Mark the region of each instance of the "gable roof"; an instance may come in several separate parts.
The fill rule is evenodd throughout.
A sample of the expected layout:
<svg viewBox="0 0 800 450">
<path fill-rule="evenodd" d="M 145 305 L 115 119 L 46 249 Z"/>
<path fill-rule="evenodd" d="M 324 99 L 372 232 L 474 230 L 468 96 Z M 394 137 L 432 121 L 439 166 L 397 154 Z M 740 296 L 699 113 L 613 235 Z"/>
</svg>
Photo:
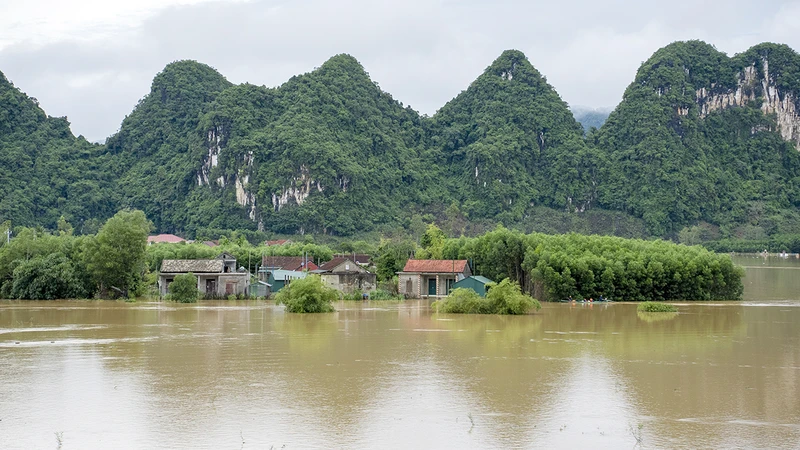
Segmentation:
<svg viewBox="0 0 800 450">
<path fill-rule="evenodd" d="M 371 257 L 369 254 L 349 253 L 340 253 L 334 255 L 334 258 L 347 258 L 361 265 L 368 265 L 370 261 Z"/>
<path fill-rule="evenodd" d="M 279 240 L 271 240 L 265 241 L 265 245 L 268 246 L 278 246 L 286 244 L 292 243 L 292 241 L 288 239 L 283 239 Z"/>
<path fill-rule="evenodd" d="M 173 234 L 161 234 L 153 236 L 148 236 L 147 241 L 149 243 L 174 243 L 185 242 L 185 240 Z"/>
<path fill-rule="evenodd" d="M 186 273 L 190 272 L 195 273 L 219 273 L 223 272 L 224 262 L 221 260 L 166 260 L 162 260 L 161 273 Z"/>
<path fill-rule="evenodd" d="M 262 259 L 262 266 L 287 270 L 294 271 L 307 269 L 308 270 L 315 270 L 319 267 L 309 258 L 304 263 L 304 258 L 301 256 L 264 256 Z"/>
<path fill-rule="evenodd" d="M 467 264 L 467 260 L 421 260 L 409 259 L 404 267 L 403 272 L 434 273 L 462 273 L 466 270 Z"/>
<path fill-rule="evenodd" d="M 475 279 L 477 281 L 481 282 L 482 284 L 486 284 L 494 282 L 492 280 L 482 276 L 478 275 L 474 276 L 468 277 L 469 278 Z"/>
<path fill-rule="evenodd" d="M 326 272 L 331 271 L 343 263 L 348 262 L 353 264 L 354 271 L 361 271 L 365 270 L 361 268 L 354 262 L 353 262 L 351 258 L 343 257 L 336 257 L 331 260 L 320 265 L 319 269 Z"/>
</svg>

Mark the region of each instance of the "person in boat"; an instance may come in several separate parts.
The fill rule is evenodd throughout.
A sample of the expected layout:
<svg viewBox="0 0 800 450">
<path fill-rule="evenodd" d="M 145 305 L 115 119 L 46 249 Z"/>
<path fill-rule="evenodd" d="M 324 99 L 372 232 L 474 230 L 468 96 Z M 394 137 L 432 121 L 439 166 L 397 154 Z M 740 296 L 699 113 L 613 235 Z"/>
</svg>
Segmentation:
<svg viewBox="0 0 800 450">
<path fill-rule="evenodd" d="M 598 301 L 601 302 L 605 301 L 604 297 L 602 296 L 604 295 L 600 295 Z"/>
</svg>

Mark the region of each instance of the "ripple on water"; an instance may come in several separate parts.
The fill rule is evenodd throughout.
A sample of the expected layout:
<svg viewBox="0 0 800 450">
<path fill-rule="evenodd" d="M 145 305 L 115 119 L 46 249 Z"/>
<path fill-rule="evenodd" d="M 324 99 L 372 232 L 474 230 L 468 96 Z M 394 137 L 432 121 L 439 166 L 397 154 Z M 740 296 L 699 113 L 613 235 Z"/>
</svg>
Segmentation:
<svg viewBox="0 0 800 450">
<path fill-rule="evenodd" d="M 77 331 L 101 329 L 108 328 L 106 325 L 79 325 L 69 324 L 56 327 L 32 327 L 8 328 L 0 329 L 0 334 L 20 333 L 29 332 L 39 332 L 62 331 Z"/>
</svg>

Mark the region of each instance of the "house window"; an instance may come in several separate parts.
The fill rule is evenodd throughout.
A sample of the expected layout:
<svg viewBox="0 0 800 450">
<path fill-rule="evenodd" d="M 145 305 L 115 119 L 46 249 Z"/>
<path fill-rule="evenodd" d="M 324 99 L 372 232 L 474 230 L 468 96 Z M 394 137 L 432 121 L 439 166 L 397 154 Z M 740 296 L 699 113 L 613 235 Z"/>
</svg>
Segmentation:
<svg viewBox="0 0 800 450">
<path fill-rule="evenodd" d="M 452 289 L 453 285 L 455 282 L 455 280 L 453 279 L 447 279 L 446 282 L 446 294 L 450 295 L 449 294 Z"/>
</svg>

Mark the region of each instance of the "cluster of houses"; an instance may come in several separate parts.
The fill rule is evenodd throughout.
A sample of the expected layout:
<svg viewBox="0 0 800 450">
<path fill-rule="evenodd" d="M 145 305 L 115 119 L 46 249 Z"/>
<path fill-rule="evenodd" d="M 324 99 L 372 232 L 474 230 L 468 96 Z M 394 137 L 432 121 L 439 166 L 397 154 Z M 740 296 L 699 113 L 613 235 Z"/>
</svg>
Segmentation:
<svg viewBox="0 0 800 450">
<path fill-rule="evenodd" d="M 266 297 L 277 292 L 295 280 L 304 278 L 310 274 L 318 274 L 326 285 L 347 294 L 358 292 L 367 294 L 377 289 L 377 280 L 374 271 L 370 270 L 370 256 L 362 254 L 348 254 L 336 255 L 332 260 L 316 265 L 309 257 L 297 256 L 264 256 L 255 277 L 244 267 L 237 267 L 236 259 L 228 253 L 222 253 L 214 259 L 180 260 L 163 260 L 158 279 L 160 295 L 167 295 L 169 285 L 178 274 L 194 273 L 198 280 L 198 290 L 207 297 L 225 297 L 236 295 Z M 398 292 L 407 298 L 435 298 L 447 296 L 451 290 L 459 287 L 472 289 L 483 296 L 486 292 L 486 284 L 492 281 L 480 276 L 473 276 L 467 260 L 423 260 L 409 259 L 402 271 L 398 273 Z M 149 238 L 148 243 L 177 242 L 174 235 L 160 235 Z M 287 241 L 268 241 L 266 245 L 281 245 Z M 212 247 L 217 244 L 209 241 L 203 243 Z"/>
</svg>

